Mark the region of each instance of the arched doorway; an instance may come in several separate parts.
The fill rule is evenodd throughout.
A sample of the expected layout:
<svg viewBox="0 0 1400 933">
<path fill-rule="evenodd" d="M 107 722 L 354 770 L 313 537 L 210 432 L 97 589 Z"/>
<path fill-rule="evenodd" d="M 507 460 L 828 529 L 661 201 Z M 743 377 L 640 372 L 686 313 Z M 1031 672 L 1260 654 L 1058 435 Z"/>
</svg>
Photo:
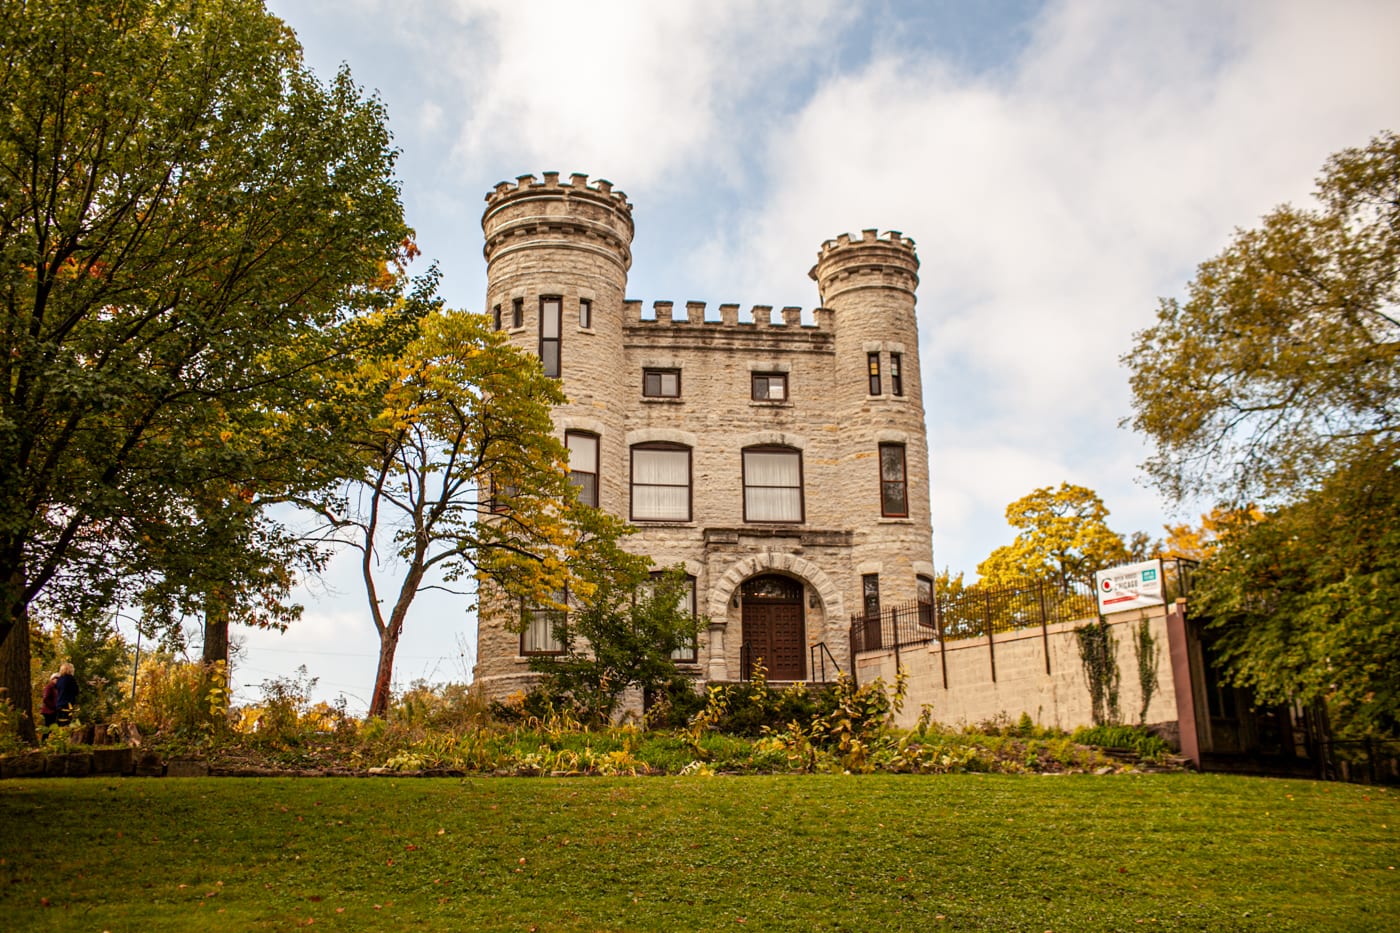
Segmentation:
<svg viewBox="0 0 1400 933">
<path fill-rule="evenodd" d="M 783 681 L 805 680 L 806 645 L 802 584 L 792 578 L 776 575 L 762 575 L 744 582 L 741 589 L 742 605 L 742 635 L 746 665 L 745 676 L 752 676 L 752 667 L 761 659 L 770 680 Z"/>
</svg>

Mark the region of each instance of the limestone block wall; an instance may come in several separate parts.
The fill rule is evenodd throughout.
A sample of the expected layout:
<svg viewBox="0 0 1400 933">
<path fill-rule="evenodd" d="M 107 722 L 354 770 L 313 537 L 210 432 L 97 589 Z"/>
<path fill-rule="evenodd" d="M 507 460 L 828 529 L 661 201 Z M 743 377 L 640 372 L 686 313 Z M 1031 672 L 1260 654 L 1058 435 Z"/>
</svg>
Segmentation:
<svg viewBox="0 0 1400 933">
<path fill-rule="evenodd" d="M 740 677 L 743 613 L 739 592 L 745 581 L 766 573 L 800 582 L 807 647 L 823 644 L 843 666 L 849 665 L 848 616 L 860 607 L 862 574 L 878 574 L 884 605 L 913 601 L 917 575 L 932 576 L 927 442 L 922 404 L 915 305 L 918 262 L 911 239 L 871 230 L 825 242 L 811 274 L 829 305 L 805 314 L 797 307 L 719 305 L 657 301 L 649 308 L 624 297 L 631 260 L 632 205 L 607 182 L 546 172 L 542 181 L 527 174 L 490 192 L 482 220 L 488 276 L 487 309 L 501 308 L 502 328 L 516 345 L 533 352 L 539 344 L 541 300 L 561 299 L 560 377 L 569 401 L 553 411 L 556 432 L 587 431 L 599 437 L 599 506 L 634 522 L 639 530 L 626 545 L 664 567 L 680 564 L 696 579 L 697 610 L 710 618 L 692 673 L 699 679 L 726 680 Z M 634 444 L 679 444 L 691 450 L 691 515 L 687 521 L 643 521 L 632 515 L 631 453 Z M 804 508 L 800 522 L 745 521 L 743 450 L 773 445 L 800 451 Z M 480 611 L 476 676 L 494 696 L 507 693 L 531 681 L 508 606 L 497 612 L 487 601 Z M 908 516 L 882 515 L 880 443 L 905 444 Z M 678 370 L 681 390 L 675 398 L 644 396 L 644 370 Z M 787 398 L 755 400 L 751 389 L 754 372 L 786 377 Z M 871 392 L 865 366 L 873 352 L 885 368 L 879 392 Z M 901 363 L 900 392 L 887 369 Z"/>
<path fill-rule="evenodd" d="M 903 647 L 898 656 L 909 678 L 909 694 L 896 724 L 908 728 L 916 722 L 924 704 L 931 707 L 933 721 L 951 725 L 973 724 L 1004 716 L 1016 721 L 1025 712 L 1039 725 L 1069 730 L 1092 724 L 1092 704 L 1074 629 L 1092 620 L 1049 625 L 1044 636 L 1039 628 L 995 635 L 990 649 L 985 636 L 946 643 L 947 687 L 943 679 L 943 662 L 938 645 Z M 1121 719 L 1135 724 L 1142 700 L 1133 634 L 1141 619 L 1147 618 L 1160 653 L 1157 666 L 1158 682 L 1145 718 L 1148 725 L 1169 725 L 1164 731 L 1174 734 L 1177 711 L 1165 609 L 1156 608 L 1115 614 L 1107 617 L 1121 676 L 1119 699 Z M 896 671 L 895 653 L 891 650 L 862 653 L 856 662 L 859 681 L 864 684 L 878 677 L 892 685 Z M 1046 673 L 1047 644 L 1050 673 Z"/>
</svg>

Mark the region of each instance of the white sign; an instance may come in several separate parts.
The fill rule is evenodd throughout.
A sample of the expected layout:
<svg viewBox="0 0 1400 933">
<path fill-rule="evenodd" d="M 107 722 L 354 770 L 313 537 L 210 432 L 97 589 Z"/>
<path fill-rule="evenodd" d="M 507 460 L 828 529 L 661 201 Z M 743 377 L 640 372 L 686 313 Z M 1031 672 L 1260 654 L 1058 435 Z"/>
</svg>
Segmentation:
<svg viewBox="0 0 1400 933">
<path fill-rule="evenodd" d="M 1104 614 L 1164 604 L 1163 575 L 1160 559 L 1116 567 L 1096 572 L 1095 580 L 1099 611 Z"/>
</svg>

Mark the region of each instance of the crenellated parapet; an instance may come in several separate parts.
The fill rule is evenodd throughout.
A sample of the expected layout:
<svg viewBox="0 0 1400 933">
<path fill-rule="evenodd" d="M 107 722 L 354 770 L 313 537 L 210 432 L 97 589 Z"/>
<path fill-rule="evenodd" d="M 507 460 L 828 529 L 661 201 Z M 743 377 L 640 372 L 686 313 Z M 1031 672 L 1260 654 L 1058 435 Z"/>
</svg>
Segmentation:
<svg viewBox="0 0 1400 933">
<path fill-rule="evenodd" d="M 829 304 L 834 294 L 853 288 L 876 287 L 897 289 L 913 295 L 917 287 L 919 262 L 913 240 L 894 230 L 880 235 L 876 229 L 866 229 L 858 239 L 846 233 L 823 243 L 816 263 L 808 275 L 816 281 L 824 304 Z"/>
<path fill-rule="evenodd" d="M 733 303 L 719 304 L 716 313 L 709 313 L 706 302 L 686 301 L 682 310 L 678 310 L 674 302 L 658 300 L 652 303 L 650 317 L 646 313 L 644 301 L 627 299 L 624 303 L 624 322 L 629 325 L 666 326 L 717 328 L 741 328 L 751 330 L 759 328 L 799 329 L 805 332 L 832 333 L 834 326 L 833 312 L 829 308 L 820 307 L 812 310 L 810 322 L 803 320 L 803 309 L 798 306 L 785 306 L 777 309 L 768 305 L 753 305 L 747 315 L 741 315 L 741 305 Z"/>
<path fill-rule="evenodd" d="M 485 236 L 484 254 L 489 264 L 504 255 L 521 248 L 558 247 L 581 249 L 608 257 L 627 271 L 631 262 L 630 246 L 634 232 L 631 204 L 624 192 L 614 189 L 611 182 L 601 178 L 591 183 L 587 174 L 573 173 L 567 182 L 561 182 L 559 172 L 544 172 L 542 181 L 532 174 L 520 175 L 515 182 L 501 181 L 485 198 L 487 206 L 482 218 L 482 225 Z"/>
</svg>

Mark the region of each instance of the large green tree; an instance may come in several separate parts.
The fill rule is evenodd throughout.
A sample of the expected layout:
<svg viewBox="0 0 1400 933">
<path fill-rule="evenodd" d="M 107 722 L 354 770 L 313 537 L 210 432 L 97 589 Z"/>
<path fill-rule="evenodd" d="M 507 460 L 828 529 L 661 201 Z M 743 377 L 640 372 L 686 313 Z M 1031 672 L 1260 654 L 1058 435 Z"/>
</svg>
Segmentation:
<svg viewBox="0 0 1400 933">
<path fill-rule="evenodd" d="M 363 96 L 345 71 L 323 85 L 304 67 L 294 35 L 256 0 L 32 0 L 0 3 L 0 320 L 5 342 L 0 365 L 0 674 L 13 702 L 27 707 L 27 607 L 59 589 L 101 600 L 175 568 L 198 540 L 180 538 L 226 502 L 255 500 L 303 485 L 334 444 L 335 421 L 318 419 L 320 399 L 357 352 L 384 339 L 382 328 L 360 325 L 360 314 L 394 301 L 410 242 L 392 172 L 394 155 L 381 104 Z M 248 509 L 244 529 L 221 531 L 206 559 L 227 563 L 227 576 L 252 557 L 260 511 Z"/>
<path fill-rule="evenodd" d="M 566 449 L 554 434 L 551 409 L 566 400 L 557 380 L 546 377 L 537 358 L 512 346 L 484 315 L 435 309 L 419 318 L 416 338 L 400 353 L 366 361 L 358 374 L 376 402 L 355 435 L 360 459 L 356 474 L 335 494 L 307 501 L 359 555 L 365 596 L 381 644 L 369 714 L 384 715 L 390 702 L 395 652 L 413 602 L 423 589 L 479 577 L 517 602 L 539 604 L 566 590 L 587 597 L 593 578 L 579 575 L 581 568 L 599 569 L 596 557 L 622 534 L 625 526 L 611 515 L 581 505 L 569 480 Z"/>
<path fill-rule="evenodd" d="M 1171 497 L 1209 494 L 1234 503 L 1278 501 L 1315 487 L 1317 479 L 1372 445 L 1395 445 L 1400 424 L 1400 147 L 1400 137 L 1386 131 L 1364 148 L 1343 150 L 1326 162 L 1311 209 L 1283 205 L 1266 216 L 1257 228 L 1237 231 L 1229 247 L 1200 266 L 1184 300 L 1163 299 L 1154 325 L 1138 333 L 1133 350 L 1122 359 L 1130 371 L 1134 413 L 1129 423 L 1156 446 L 1145 467 L 1155 484 Z"/>
<path fill-rule="evenodd" d="M 1121 537 L 1105 524 L 1109 511 L 1093 489 L 1064 482 L 1059 487 L 1042 487 L 1008 505 L 1005 519 L 1019 532 L 1012 544 L 998 547 L 977 568 L 982 583 L 988 585 L 1010 585 L 1034 579 L 1052 579 L 1067 593 L 1073 581 L 1083 581 L 1100 568 L 1125 562 L 1130 555 Z"/>
<path fill-rule="evenodd" d="M 1227 523 L 1196 580 L 1196 601 L 1212 620 L 1230 677 L 1267 701 L 1326 701 L 1338 722 L 1361 731 L 1397 731 L 1395 621 L 1400 604 L 1400 577 L 1396 570 L 1396 464 L 1400 452 L 1400 136 L 1384 131 L 1363 148 L 1344 150 L 1327 160 L 1311 208 L 1278 207 L 1253 229 L 1239 231 L 1224 252 L 1201 265 L 1184 301 L 1163 300 L 1156 325 L 1141 332 L 1127 357 L 1134 397 L 1133 426 L 1146 434 L 1157 448 L 1145 467 L 1158 487 L 1174 498 L 1213 493 L 1228 507 L 1222 512 L 1256 520 Z M 1245 504 L 1252 500 L 1266 505 L 1264 516 Z"/>
<path fill-rule="evenodd" d="M 1329 477 L 1319 490 L 1253 524 L 1227 533 L 1196 579 L 1193 599 L 1216 633 L 1216 647 L 1236 683 L 1250 688 L 1263 703 L 1326 702 L 1334 723 L 1344 735 L 1400 735 L 1400 523 L 1400 470 L 1391 454 L 1375 451 Z"/>
</svg>

